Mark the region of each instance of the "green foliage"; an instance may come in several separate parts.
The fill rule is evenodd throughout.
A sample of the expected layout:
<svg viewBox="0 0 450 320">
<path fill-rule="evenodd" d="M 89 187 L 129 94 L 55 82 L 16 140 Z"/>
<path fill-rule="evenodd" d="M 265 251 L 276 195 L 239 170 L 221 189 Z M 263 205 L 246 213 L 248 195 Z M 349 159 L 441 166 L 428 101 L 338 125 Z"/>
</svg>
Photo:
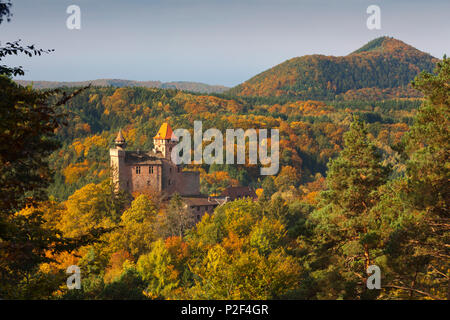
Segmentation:
<svg viewBox="0 0 450 320">
<path fill-rule="evenodd" d="M 397 40 L 383 37 L 344 57 L 307 56 L 293 59 L 260 74 L 225 94 L 204 95 L 165 89 L 96 87 L 83 90 L 70 88 L 60 101 L 56 91 L 43 92 L 19 86 L 5 76 L 24 74 L 21 67 L 0 66 L 0 299 L 266 299 L 290 298 L 309 299 L 448 299 L 450 231 L 448 214 L 450 62 L 447 58 L 437 64 L 436 74 L 422 73 L 409 88 L 409 83 L 419 70 L 431 71 L 437 60 Z M 109 148 L 118 129 L 123 128 L 130 149 L 151 149 L 153 136 L 160 124 L 169 119 L 173 127 L 190 128 L 194 120 L 202 120 L 205 128 L 280 128 L 281 170 L 277 176 L 260 180 L 258 166 L 201 165 L 202 190 L 217 194 L 227 186 L 237 184 L 261 187 L 259 201 L 237 200 L 220 206 L 196 224 L 179 195 L 174 195 L 166 207 L 147 195 L 137 195 L 131 203 L 129 195 L 115 191 L 109 180 Z M 49 52 L 11 41 L 0 49 L 0 58 L 21 53 L 31 56 Z M 76 264 L 82 269 L 82 290 L 68 290 L 64 287 L 66 266 Z M 382 269 L 382 290 L 366 290 L 367 268 L 373 263 Z M 0 23 L 10 17 L 10 1 L 0 1 Z M 421 96 L 420 91 L 426 99 L 413 120 Z M 322 184 L 327 162 L 326 191 Z M 311 98 L 324 99 L 330 102 L 303 101 Z M 59 202 L 46 201 L 48 192 Z M 351 124 L 350 113 L 357 115 Z"/>
<path fill-rule="evenodd" d="M 228 94 L 248 96 L 271 96 L 301 99 L 318 99 L 325 100 L 344 99 L 361 96 L 368 100 L 381 100 L 387 97 L 404 97 L 417 96 L 417 92 L 407 87 L 420 70 L 431 71 L 438 60 L 431 56 L 393 38 L 382 37 L 372 41 L 353 53 L 346 56 L 340 57 L 317 55 L 310 55 L 291 59 L 257 75 L 245 82 L 229 90 Z"/>
<path fill-rule="evenodd" d="M 383 49 L 383 44 L 385 41 L 389 41 L 389 38 L 387 37 L 380 37 L 370 41 L 362 47 L 352 53 L 358 53 L 374 51 Z"/>
<path fill-rule="evenodd" d="M 131 206 L 122 214 L 121 221 L 122 228 L 117 231 L 118 240 L 120 243 L 120 247 L 130 252 L 133 256 L 137 258 L 144 253 L 149 251 L 151 243 L 156 239 L 156 233 L 155 226 L 157 211 L 155 205 L 147 195 L 139 195 L 131 204 Z"/>
<path fill-rule="evenodd" d="M 262 216 L 262 210 L 258 203 L 247 200 L 239 200 L 227 204 L 217 209 L 213 218 L 206 217 L 189 236 L 188 243 L 197 249 L 198 257 L 190 263 L 190 270 L 193 274 L 194 284 L 188 291 L 189 296 L 199 299 L 263 299 L 278 298 L 297 287 L 300 276 L 300 267 L 295 258 L 283 249 L 287 242 L 285 227 L 277 220 Z"/>
<path fill-rule="evenodd" d="M 424 93 L 426 100 L 419 110 L 413 126 L 405 138 L 406 151 L 409 156 L 405 178 L 399 181 L 393 193 L 398 196 L 384 198 L 382 204 L 387 213 L 393 210 L 401 213 L 400 225 L 392 236 L 389 246 L 390 264 L 392 271 L 396 276 L 392 281 L 389 294 L 394 296 L 398 295 L 403 298 L 419 298 L 437 299 L 448 298 L 449 272 L 450 268 L 449 261 L 450 252 L 448 246 L 450 238 L 449 200 L 448 196 L 449 184 L 449 146 L 450 74 L 450 60 L 446 57 L 436 68 L 436 74 L 423 73 L 414 81 L 413 85 Z"/>
<path fill-rule="evenodd" d="M 115 279 L 110 283 L 106 284 L 103 290 L 100 295 L 100 299 L 115 300 L 140 300 L 147 299 L 143 293 L 145 289 L 145 283 L 136 269 L 133 265 L 126 265 L 121 275 Z"/>
<path fill-rule="evenodd" d="M 172 260 L 171 256 L 161 239 L 152 244 L 152 250 L 147 254 L 141 256 L 137 263 L 137 269 L 142 278 L 148 285 L 146 289 L 146 294 L 154 299 L 167 296 L 172 289 L 178 286 L 179 281 L 177 278 L 177 274 L 172 265 L 171 266 Z"/>
<path fill-rule="evenodd" d="M 45 274 L 39 271 L 40 264 L 52 261 L 47 255 L 48 251 L 54 254 L 72 250 L 91 241 L 91 233 L 77 239 L 64 238 L 59 230 L 45 225 L 42 212 L 37 210 L 29 214 L 14 213 L 47 198 L 46 189 L 52 178 L 52 174 L 48 164 L 48 155 L 59 147 L 54 131 L 59 127 L 62 117 L 55 111 L 55 107 L 49 101 L 53 92 L 44 93 L 21 87 L 1 74 L 0 77 L 0 230 L 0 294 L 2 298 L 47 298 L 62 279 L 60 275 Z"/>
<path fill-rule="evenodd" d="M 339 157 L 331 161 L 326 179 L 328 187 L 327 191 L 323 192 L 321 202 L 317 211 L 313 213 L 312 217 L 315 224 L 314 242 L 317 256 L 315 261 L 324 269 L 319 272 L 321 268 L 313 273 L 319 282 L 329 282 L 331 286 L 324 286 L 321 291 L 328 291 L 324 297 L 343 298 L 367 298 L 377 293 L 368 291 L 365 286 L 366 270 L 381 254 L 381 239 L 389 235 L 380 225 L 380 217 L 372 210 L 380 197 L 379 188 L 387 181 L 389 169 L 381 164 L 381 157 L 372 143 L 368 138 L 366 128 L 363 122 L 356 120 L 351 125 L 349 130 L 345 135 L 345 146 Z M 340 285 L 335 286 L 331 281 L 338 281 Z M 339 275 L 334 275 L 340 267 Z"/>
<path fill-rule="evenodd" d="M 19 210 L 29 203 L 31 198 L 37 200 L 45 199 L 45 189 L 51 181 L 51 173 L 48 167 L 47 157 L 60 146 L 55 138 L 54 131 L 58 126 L 61 119 L 52 106 L 48 104 L 48 94 L 21 87 L 6 77 L 0 75 L 0 111 L 2 115 L 0 123 L 0 182 L 2 189 L 0 200 L 0 210 L 6 214 Z"/>
<path fill-rule="evenodd" d="M 193 226 L 194 222 L 194 218 L 188 210 L 187 205 L 183 201 L 182 197 L 178 194 L 174 194 L 170 200 L 166 211 L 161 213 L 157 218 L 157 222 L 158 226 L 157 231 L 159 235 L 163 238 L 174 236 L 182 237 L 186 232 L 189 229 Z"/>
</svg>

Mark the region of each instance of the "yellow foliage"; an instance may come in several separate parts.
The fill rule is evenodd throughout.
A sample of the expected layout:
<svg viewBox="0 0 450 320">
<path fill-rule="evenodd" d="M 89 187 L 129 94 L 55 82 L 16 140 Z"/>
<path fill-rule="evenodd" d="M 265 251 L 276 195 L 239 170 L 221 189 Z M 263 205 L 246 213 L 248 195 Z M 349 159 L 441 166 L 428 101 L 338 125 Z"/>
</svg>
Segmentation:
<svg viewBox="0 0 450 320">
<path fill-rule="evenodd" d="M 76 182 L 79 178 L 86 175 L 89 169 L 89 165 L 87 160 L 83 161 L 85 162 L 75 164 L 71 164 L 63 170 L 63 173 L 65 177 L 65 182 L 69 184 Z"/>
</svg>

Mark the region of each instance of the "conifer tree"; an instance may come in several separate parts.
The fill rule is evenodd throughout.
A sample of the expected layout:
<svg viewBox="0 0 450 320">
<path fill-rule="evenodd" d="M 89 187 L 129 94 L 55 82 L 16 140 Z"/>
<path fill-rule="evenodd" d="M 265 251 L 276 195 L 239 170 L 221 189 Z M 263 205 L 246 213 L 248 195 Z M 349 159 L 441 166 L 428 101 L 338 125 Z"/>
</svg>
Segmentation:
<svg viewBox="0 0 450 320">
<path fill-rule="evenodd" d="M 420 298 L 435 299 L 450 299 L 450 289 L 449 285 L 450 273 L 450 223 L 449 210 L 449 161 L 450 139 L 449 131 L 450 91 L 450 59 L 444 57 L 443 61 L 437 64 L 436 75 L 424 72 L 414 80 L 413 86 L 424 93 L 426 100 L 420 108 L 413 125 L 405 137 L 406 155 L 409 157 L 407 163 L 406 177 L 398 181 L 394 191 L 398 196 L 391 199 L 387 198 L 381 202 L 385 212 L 395 210 L 401 213 L 397 230 L 392 235 L 387 247 L 389 265 L 393 274 L 391 283 L 387 287 L 393 289 L 389 294 L 395 294 L 396 297 L 414 299 Z"/>
<path fill-rule="evenodd" d="M 312 214 L 312 219 L 316 224 L 315 235 L 317 250 L 315 250 L 315 263 L 320 271 L 315 274 L 319 283 L 318 285 L 328 291 L 323 297 L 330 298 L 368 298 L 366 290 L 367 267 L 372 264 L 380 254 L 379 239 L 382 235 L 377 220 L 372 211 L 379 198 L 378 188 L 384 184 L 387 180 L 390 170 L 381 163 L 381 156 L 372 142 L 368 139 L 366 125 L 355 118 L 344 138 L 345 146 L 339 157 L 330 162 L 327 177 L 327 190 L 322 193 L 319 209 Z"/>
</svg>

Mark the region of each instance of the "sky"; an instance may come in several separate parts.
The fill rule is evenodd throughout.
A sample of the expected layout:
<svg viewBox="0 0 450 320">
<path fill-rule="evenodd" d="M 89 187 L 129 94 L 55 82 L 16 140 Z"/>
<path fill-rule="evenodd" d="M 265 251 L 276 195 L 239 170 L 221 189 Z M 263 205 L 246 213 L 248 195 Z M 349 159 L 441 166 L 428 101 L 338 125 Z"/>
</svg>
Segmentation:
<svg viewBox="0 0 450 320">
<path fill-rule="evenodd" d="M 217 0 L 13 0 L 12 22 L 0 24 L 0 43 L 20 39 L 25 44 L 35 44 L 39 47 L 56 49 L 53 53 L 39 57 L 9 57 L 1 62 L 11 66 L 23 65 L 26 75 L 17 79 L 59 81 L 78 81 L 110 78 L 146 81 L 150 80 L 171 81 L 192 81 L 229 86 L 234 86 L 269 68 L 291 58 L 308 54 L 345 55 L 357 49 L 369 41 L 380 36 L 391 36 L 407 43 L 438 58 L 450 53 L 450 0 Z M 381 30 L 369 30 L 365 24 L 369 16 L 366 12 L 368 5 L 378 5 L 381 10 Z M 81 10 L 81 30 L 69 30 L 65 24 L 69 15 L 66 11 L 69 5 L 78 5 Z"/>
</svg>

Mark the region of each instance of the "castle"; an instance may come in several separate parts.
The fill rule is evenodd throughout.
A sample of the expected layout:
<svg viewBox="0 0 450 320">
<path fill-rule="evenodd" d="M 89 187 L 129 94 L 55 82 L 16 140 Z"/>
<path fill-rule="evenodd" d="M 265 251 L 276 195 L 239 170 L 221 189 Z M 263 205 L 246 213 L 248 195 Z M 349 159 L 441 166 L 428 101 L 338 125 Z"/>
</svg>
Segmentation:
<svg viewBox="0 0 450 320">
<path fill-rule="evenodd" d="M 171 160 L 171 151 L 177 141 L 169 124 L 164 122 L 154 138 L 154 149 L 151 151 L 132 151 L 126 150 L 126 142 L 120 130 L 115 140 L 115 148 L 110 149 L 110 157 L 113 180 L 113 183 L 120 189 L 132 193 L 156 192 L 168 198 L 173 194 L 177 193 L 181 195 L 186 206 L 192 213 L 197 220 L 200 220 L 205 212 L 212 213 L 217 206 L 224 202 L 224 201 L 206 196 L 200 194 L 199 171 L 184 171 L 182 166 L 174 164 Z"/>
<path fill-rule="evenodd" d="M 115 148 L 110 150 L 111 167 L 113 171 L 113 181 L 120 189 L 132 193 L 150 191 L 157 192 L 169 196 L 176 192 L 183 196 L 196 196 L 200 195 L 199 186 L 199 172 L 189 171 L 183 171 L 182 167 L 171 162 L 171 151 L 176 142 L 176 138 L 172 139 L 173 131 L 168 123 L 163 123 L 159 130 L 154 138 L 154 149 L 148 152 L 140 151 L 131 151 L 125 150 L 126 146 L 126 142 L 120 130 L 115 141 Z"/>
<path fill-rule="evenodd" d="M 138 193 L 155 192 L 160 194 L 169 199 L 172 194 L 177 193 L 181 195 L 186 207 L 193 215 L 199 221 L 205 212 L 212 213 L 216 207 L 228 201 L 246 197 L 250 198 L 254 200 L 258 197 L 250 187 L 230 187 L 219 197 L 208 197 L 200 193 L 199 171 L 187 171 L 183 170 L 182 166 L 174 164 L 171 159 L 171 152 L 177 141 L 169 124 L 163 123 L 154 138 L 154 147 L 152 151 L 132 151 L 126 150 L 126 142 L 120 130 L 115 140 L 115 148 L 110 149 L 110 157 L 113 180 L 113 182 L 119 189 L 132 193 Z"/>
</svg>

